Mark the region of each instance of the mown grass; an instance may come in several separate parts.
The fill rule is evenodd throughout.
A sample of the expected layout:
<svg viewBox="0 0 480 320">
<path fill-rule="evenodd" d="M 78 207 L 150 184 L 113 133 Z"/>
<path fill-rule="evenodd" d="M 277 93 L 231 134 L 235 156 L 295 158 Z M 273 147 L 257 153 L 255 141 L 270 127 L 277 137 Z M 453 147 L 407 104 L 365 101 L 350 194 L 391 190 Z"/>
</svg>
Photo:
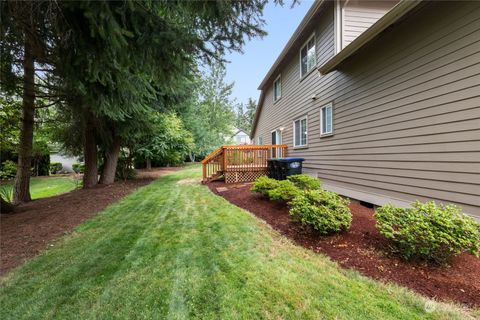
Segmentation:
<svg viewBox="0 0 480 320">
<path fill-rule="evenodd" d="M 61 177 L 32 177 L 30 183 L 30 190 L 32 199 L 36 199 L 48 197 L 68 192 L 76 188 L 75 182 L 72 178 L 67 176 Z M 4 186 L 11 189 L 14 183 L 10 181 L 1 184 Z"/>
<path fill-rule="evenodd" d="M 163 177 L 116 203 L 57 242 L 48 250 L 2 278 L 0 291 L 1 319 L 116 319 L 374 319 L 466 319 L 469 312 L 450 305 L 433 302 L 396 286 L 382 284 L 361 276 L 357 273 L 340 269 L 327 258 L 294 245 L 254 217 L 213 194 L 204 186 L 183 179 L 199 178 L 199 167 L 191 167 Z"/>
</svg>

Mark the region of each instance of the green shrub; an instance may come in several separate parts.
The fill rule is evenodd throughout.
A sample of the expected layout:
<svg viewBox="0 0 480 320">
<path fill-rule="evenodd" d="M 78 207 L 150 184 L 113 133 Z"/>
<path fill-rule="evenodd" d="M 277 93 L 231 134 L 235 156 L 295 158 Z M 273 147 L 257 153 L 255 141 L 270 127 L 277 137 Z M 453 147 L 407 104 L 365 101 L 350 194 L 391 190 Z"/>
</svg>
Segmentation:
<svg viewBox="0 0 480 320">
<path fill-rule="evenodd" d="M 10 160 L 7 160 L 2 163 L 2 164 L 0 172 L 0 179 L 10 179 L 15 177 L 17 170 L 17 168 L 16 163 Z"/>
<path fill-rule="evenodd" d="M 295 184 L 288 180 L 283 180 L 281 181 L 266 177 L 265 175 L 261 177 L 257 178 L 252 187 L 251 191 L 260 193 L 265 196 L 272 200 L 280 200 L 289 201 L 293 199 L 300 191 L 295 185 Z"/>
<path fill-rule="evenodd" d="M 50 163 L 50 173 L 55 174 L 60 172 L 63 168 L 62 163 L 58 162 L 54 162 Z"/>
<path fill-rule="evenodd" d="M 83 164 L 78 163 L 74 163 L 73 165 L 72 163 L 72 169 L 75 173 L 79 174 L 77 173 L 83 173 L 84 171 L 85 165 Z"/>
<path fill-rule="evenodd" d="M 443 263 L 449 260 L 453 255 L 467 252 L 478 256 L 480 248 L 480 225 L 472 218 L 462 213 L 458 207 L 452 205 L 438 206 L 432 201 L 423 204 L 417 201 L 412 204 L 413 208 L 398 208 L 392 205 L 386 205 L 376 210 L 375 217 L 377 221 L 376 227 L 382 235 L 391 240 L 406 259 L 417 258 Z"/>
<path fill-rule="evenodd" d="M 320 189 L 318 190 L 309 190 L 299 193 L 290 203 L 290 215 L 295 219 L 303 223 L 311 226 L 321 234 L 328 234 L 350 229 L 352 217 L 348 205 L 349 201 L 340 197 L 338 194 Z"/>
<path fill-rule="evenodd" d="M 306 174 L 300 174 L 296 175 L 288 176 L 287 179 L 295 184 L 295 186 L 302 190 L 315 190 L 320 189 L 321 183 L 320 185 L 320 180 L 317 178 L 312 177 Z"/>
<path fill-rule="evenodd" d="M 116 180 L 121 180 L 125 181 L 127 180 L 131 180 L 135 178 L 137 173 L 133 166 L 133 163 L 130 158 L 125 157 L 121 155 L 118 160 L 115 175 Z"/>
<path fill-rule="evenodd" d="M 283 181 L 278 181 L 278 183 L 276 187 L 272 189 L 267 192 L 268 197 L 272 200 L 279 200 L 290 201 L 302 191 L 300 189 L 296 187 L 294 183 L 288 180 L 281 180 Z"/>
<path fill-rule="evenodd" d="M 269 192 L 274 189 L 278 187 L 280 181 L 264 176 L 260 176 L 262 177 L 257 178 L 253 184 L 251 191 L 255 192 L 260 193 L 265 196 L 269 197 Z"/>
</svg>

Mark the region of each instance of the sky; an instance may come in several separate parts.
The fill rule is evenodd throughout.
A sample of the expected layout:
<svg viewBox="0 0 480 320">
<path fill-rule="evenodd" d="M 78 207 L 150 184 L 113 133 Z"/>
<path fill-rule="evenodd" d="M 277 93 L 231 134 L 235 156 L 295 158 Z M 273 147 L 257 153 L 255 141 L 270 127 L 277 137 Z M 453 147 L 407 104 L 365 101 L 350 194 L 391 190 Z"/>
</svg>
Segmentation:
<svg viewBox="0 0 480 320">
<path fill-rule="evenodd" d="M 247 42 L 242 53 L 235 53 L 227 54 L 225 58 L 231 62 L 226 65 L 227 74 L 225 79 L 227 83 L 235 82 L 231 98 L 240 103 L 246 103 L 249 97 L 258 101 L 260 93 L 257 89 L 260 83 L 272 65 L 313 3 L 313 0 L 303 0 L 292 8 L 289 1 L 287 0 L 283 6 L 276 5 L 270 1 L 265 8 L 263 18 L 266 23 L 264 29 L 269 34 L 262 38 L 255 38 Z"/>
</svg>

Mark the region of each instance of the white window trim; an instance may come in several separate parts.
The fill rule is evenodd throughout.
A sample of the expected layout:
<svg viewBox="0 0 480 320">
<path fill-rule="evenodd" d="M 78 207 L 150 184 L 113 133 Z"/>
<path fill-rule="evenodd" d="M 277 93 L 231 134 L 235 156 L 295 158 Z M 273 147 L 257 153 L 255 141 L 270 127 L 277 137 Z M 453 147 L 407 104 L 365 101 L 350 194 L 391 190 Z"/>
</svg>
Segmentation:
<svg viewBox="0 0 480 320">
<path fill-rule="evenodd" d="M 258 145 L 262 145 L 263 144 L 263 137 L 262 136 L 258 136 L 257 139 L 257 141 Z M 262 141 L 260 141 L 261 139 Z"/>
<path fill-rule="evenodd" d="M 312 70 L 315 70 L 317 65 L 317 59 L 316 52 L 317 54 L 316 47 L 316 36 L 314 32 L 304 43 L 301 47 L 299 51 L 299 70 L 300 80 L 304 78 L 312 72 Z M 311 70 L 307 70 L 305 74 L 302 75 L 302 58 L 301 53 L 303 49 L 313 37 L 314 41 L 315 53 L 315 64 L 312 68 Z"/>
<path fill-rule="evenodd" d="M 275 144 L 283 144 L 283 133 L 281 129 L 279 128 L 277 128 L 273 130 L 270 133 L 270 137 L 271 139 L 271 135 L 273 132 L 277 133 L 275 132 L 279 132 L 281 143 L 276 142 L 278 143 Z M 273 145 L 273 142 L 272 143 Z"/>
<path fill-rule="evenodd" d="M 299 148 L 307 148 L 308 146 L 308 115 L 303 115 L 305 116 L 302 116 L 293 120 L 292 124 L 293 130 L 293 147 L 294 149 Z M 296 145 L 295 143 L 296 139 L 295 126 L 295 122 L 303 120 L 304 118 L 306 121 L 306 141 L 304 145 Z"/>
<path fill-rule="evenodd" d="M 334 129 L 334 109 L 333 102 L 331 102 L 325 105 L 320 108 L 320 136 L 329 136 L 333 135 Z M 328 108 L 326 107 L 331 107 L 332 113 L 331 121 L 332 121 L 331 127 L 331 131 L 329 132 L 323 132 L 323 109 Z"/>
<path fill-rule="evenodd" d="M 281 74 L 274 80 L 273 85 L 273 98 L 274 102 L 276 102 L 282 98 L 283 92 Z M 280 96 L 278 97 L 276 97 L 275 87 L 275 83 L 278 81 L 280 81 Z"/>
</svg>

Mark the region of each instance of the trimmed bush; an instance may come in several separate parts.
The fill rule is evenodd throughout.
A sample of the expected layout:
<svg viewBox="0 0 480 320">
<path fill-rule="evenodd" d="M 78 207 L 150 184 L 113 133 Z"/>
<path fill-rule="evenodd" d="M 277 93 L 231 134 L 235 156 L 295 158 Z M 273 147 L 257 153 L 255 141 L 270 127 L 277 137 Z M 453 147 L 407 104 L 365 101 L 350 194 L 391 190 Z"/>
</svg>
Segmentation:
<svg viewBox="0 0 480 320">
<path fill-rule="evenodd" d="M 320 189 L 321 184 L 319 179 L 317 178 L 312 177 L 306 174 L 300 174 L 296 175 L 292 175 L 287 177 L 288 180 L 294 183 L 295 186 L 302 190 L 313 190 Z"/>
<path fill-rule="evenodd" d="M 50 163 L 50 173 L 53 174 L 59 173 L 63 168 L 62 163 L 58 162 L 54 162 Z"/>
<path fill-rule="evenodd" d="M 78 163 L 74 163 L 73 165 L 72 163 L 72 169 L 75 173 L 79 174 L 77 173 L 83 173 L 84 171 L 85 165 L 83 164 Z"/>
<path fill-rule="evenodd" d="M 320 189 L 318 190 L 309 190 L 301 192 L 290 202 L 290 214 L 294 219 L 311 226 L 317 231 L 322 234 L 328 234 L 349 229 L 352 221 L 352 216 L 348 206 L 349 201 L 341 197 L 336 193 Z"/>
<path fill-rule="evenodd" d="M 265 196 L 269 197 L 269 191 L 278 187 L 280 181 L 264 176 L 260 176 L 262 177 L 257 178 L 253 184 L 251 191 L 255 192 L 260 193 Z"/>
<path fill-rule="evenodd" d="M 462 213 L 459 208 L 453 205 L 437 206 L 433 201 L 425 203 L 417 202 L 412 203 L 412 208 L 399 208 L 392 205 L 386 205 L 376 210 L 375 217 L 377 221 L 376 227 L 383 236 L 392 241 L 405 259 L 418 258 L 443 263 L 449 260 L 452 256 L 465 252 L 478 256 L 480 248 L 480 225 L 472 218 Z"/>
<path fill-rule="evenodd" d="M 251 191 L 260 193 L 265 196 L 272 200 L 283 200 L 288 202 L 294 198 L 301 190 L 296 187 L 294 183 L 288 180 L 283 180 L 281 181 L 266 177 L 265 175 L 261 177 L 257 178 L 252 187 Z"/>
<path fill-rule="evenodd" d="M 0 172 L 0 179 L 10 179 L 15 177 L 17 170 L 17 168 L 16 163 L 10 160 L 7 160 L 2 163 L 2 164 Z"/>
<path fill-rule="evenodd" d="M 272 200 L 279 200 L 290 201 L 302 191 L 300 189 L 296 187 L 294 183 L 288 180 L 281 180 L 283 181 L 278 181 L 278 185 L 274 188 L 268 191 L 267 193 L 268 197 Z"/>
</svg>

